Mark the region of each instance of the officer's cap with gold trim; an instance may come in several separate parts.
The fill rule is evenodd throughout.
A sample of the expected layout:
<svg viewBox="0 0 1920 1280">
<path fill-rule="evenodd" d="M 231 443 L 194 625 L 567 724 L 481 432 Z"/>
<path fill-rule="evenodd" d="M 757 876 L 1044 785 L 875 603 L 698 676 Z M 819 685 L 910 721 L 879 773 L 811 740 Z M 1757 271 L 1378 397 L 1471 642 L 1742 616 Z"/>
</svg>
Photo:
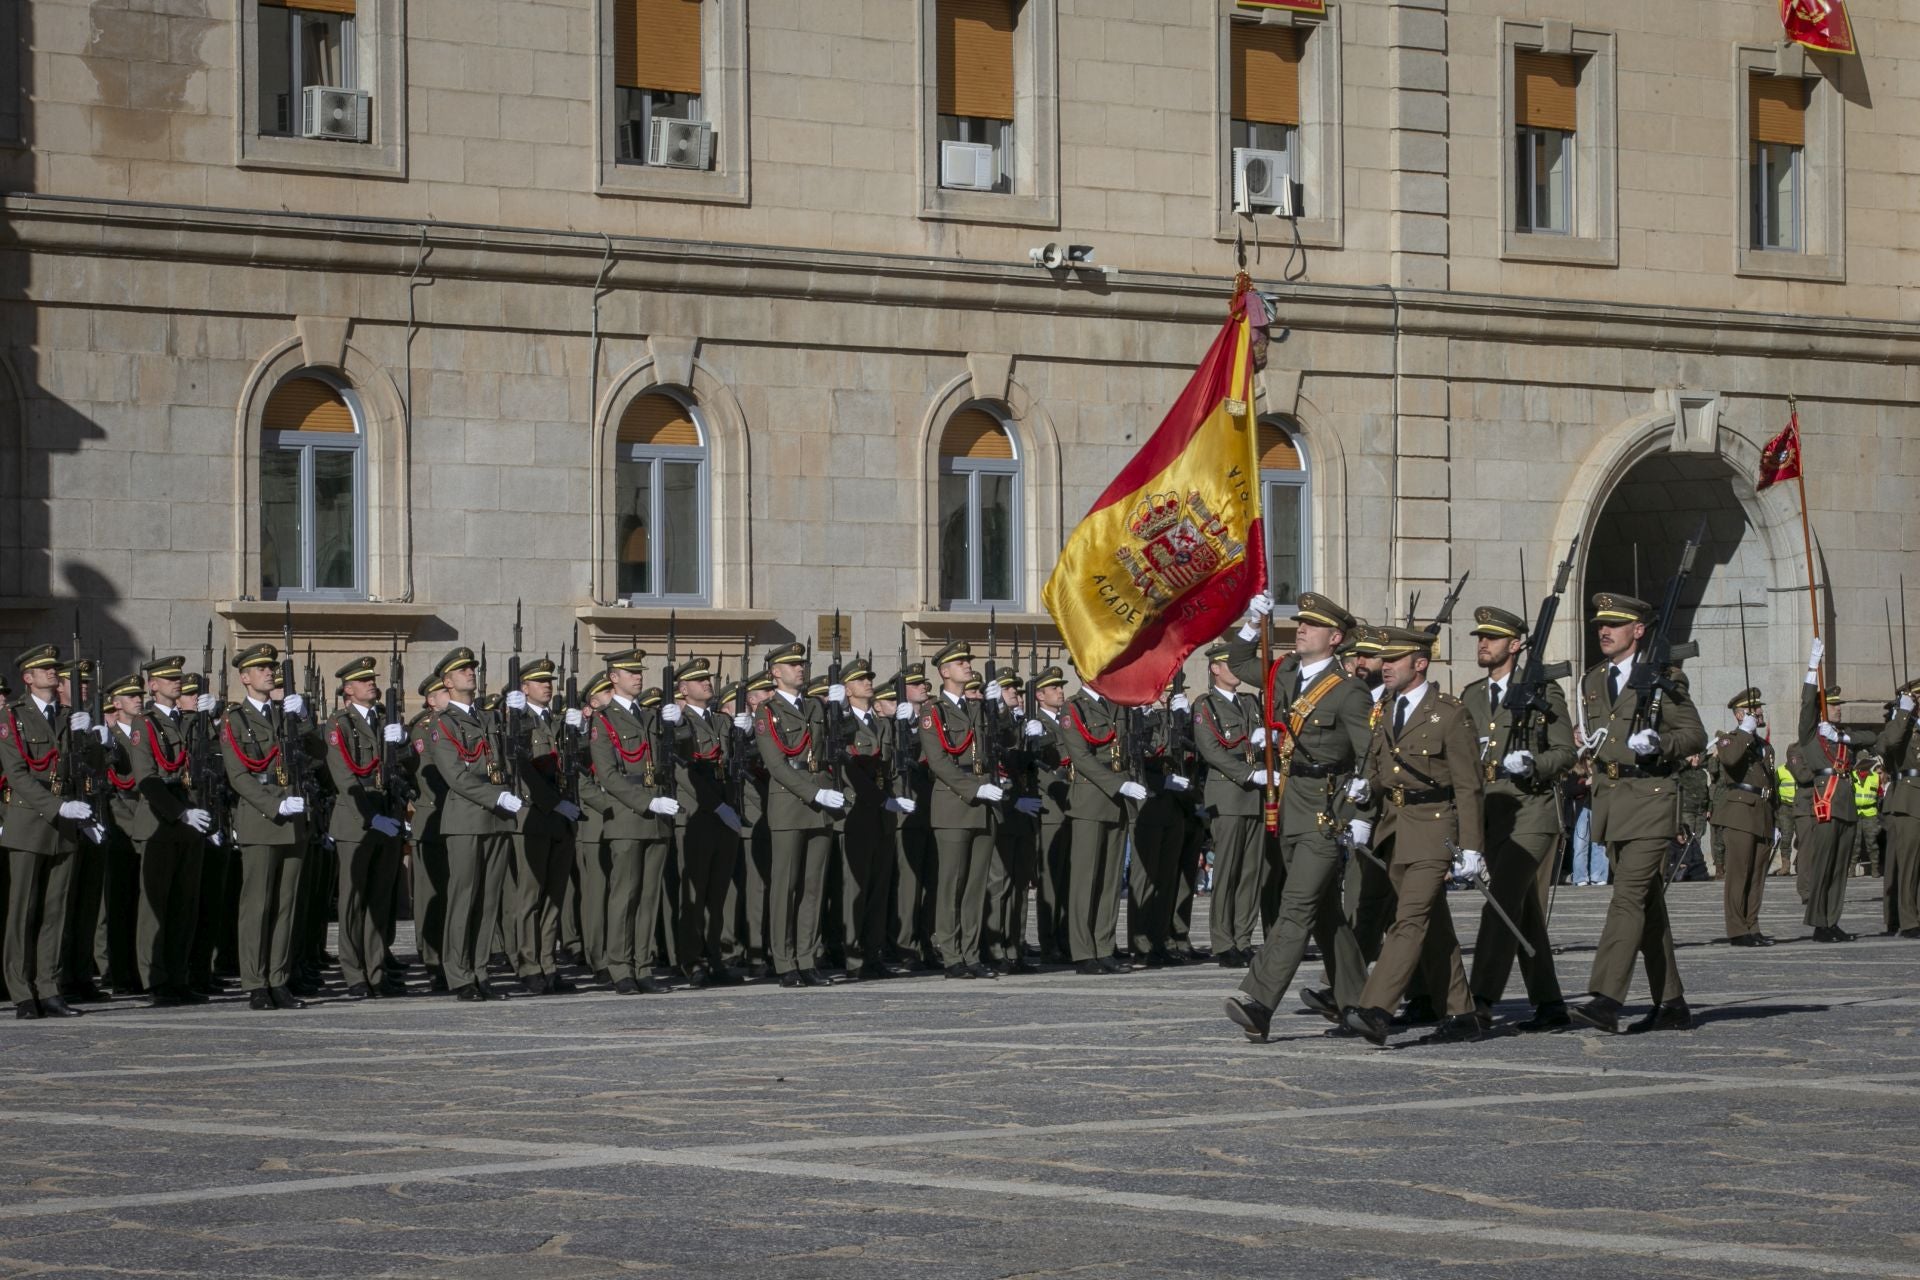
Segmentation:
<svg viewBox="0 0 1920 1280">
<path fill-rule="evenodd" d="M 283 690 L 285 683 L 285 673 L 283 667 L 277 665 L 272 668 L 273 672 L 273 678 L 272 687 L 276 690 Z"/>
<path fill-rule="evenodd" d="M 871 664 L 864 659 L 856 657 L 846 663 L 841 674 L 841 682 L 845 683 L 862 679 L 871 680 L 875 678 L 875 673 Z"/>
<path fill-rule="evenodd" d="M 749 693 L 757 691 L 773 691 L 777 684 L 769 671 L 763 670 L 748 678 L 745 690 Z"/>
<path fill-rule="evenodd" d="M 1596 593 L 1592 598 L 1592 622 L 1614 624 L 1647 623 L 1652 619 L 1653 607 L 1644 601 L 1616 593 Z"/>
<path fill-rule="evenodd" d="M 1229 662 L 1231 658 L 1232 648 L 1226 641 L 1217 641 L 1205 649 L 1204 654 L 1205 659 L 1209 664 L 1217 662 Z"/>
<path fill-rule="evenodd" d="M 934 654 L 930 664 L 936 669 L 952 662 L 970 661 L 972 656 L 969 643 L 961 639 L 960 641 L 950 641 Z"/>
<path fill-rule="evenodd" d="M 1301 593 L 1296 604 L 1295 620 L 1342 630 L 1348 630 L 1356 625 L 1356 620 L 1347 610 L 1329 598 L 1313 592 Z"/>
<path fill-rule="evenodd" d="M 1384 627 L 1378 629 L 1380 644 L 1380 656 L 1384 659 L 1393 659 L 1413 655 L 1430 657 L 1435 638 L 1425 631 L 1399 627 Z"/>
<path fill-rule="evenodd" d="M 637 701 L 639 706 L 646 708 L 658 707 L 662 703 L 664 696 L 663 691 L 658 687 L 651 687 L 644 690 Z"/>
<path fill-rule="evenodd" d="M 706 658 L 694 657 L 682 663 L 674 672 L 674 680 L 679 681 L 696 681 L 714 678 L 710 662 Z"/>
<path fill-rule="evenodd" d="M 823 698 L 827 695 L 830 685 L 825 676 L 819 676 L 809 681 L 804 690 L 805 696 L 815 698 Z"/>
<path fill-rule="evenodd" d="M 875 685 L 872 696 L 875 701 L 899 701 L 899 693 L 896 678 L 890 678 Z"/>
<path fill-rule="evenodd" d="M 897 678 L 903 686 L 912 684 L 929 685 L 930 682 L 926 674 L 926 667 L 924 662 L 916 662 L 909 664 Z"/>
<path fill-rule="evenodd" d="M 738 681 L 731 681 L 717 689 L 713 705 L 717 708 L 725 708 L 730 710 L 730 704 L 740 692 L 740 686 Z"/>
<path fill-rule="evenodd" d="M 1911 696 L 1920 693 L 1920 677 L 1914 677 L 1900 686 L 1897 692 Z"/>
<path fill-rule="evenodd" d="M 91 681 L 94 667 L 91 660 L 82 659 L 77 664 L 71 660 L 63 663 L 57 668 L 57 673 L 60 678 L 66 680 L 72 680 L 77 666 L 82 681 Z"/>
<path fill-rule="evenodd" d="M 976 675 L 968 679 L 963 686 L 966 692 L 984 692 L 984 683 L 981 677 Z"/>
<path fill-rule="evenodd" d="M 256 667 L 271 667 L 277 665 L 279 657 L 276 647 L 269 642 L 261 642 L 240 651 L 232 660 L 233 667 L 238 671 Z"/>
<path fill-rule="evenodd" d="M 345 664 L 335 672 L 335 678 L 344 683 L 355 681 L 376 679 L 377 667 L 373 657 L 364 655 L 355 658 Z"/>
<path fill-rule="evenodd" d="M 773 665 L 786 664 L 804 664 L 807 660 L 807 650 L 800 641 L 770 648 L 766 658 L 766 666 L 770 669 Z"/>
<path fill-rule="evenodd" d="M 1381 656 L 1387 643 L 1385 628 L 1366 625 L 1361 625 L 1356 628 L 1353 652 L 1355 656 Z"/>
<path fill-rule="evenodd" d="M 1832 684 L 1827 687 L 1826 692 L 1826 698 L 1830 703 L 1841 700 L 1842 690 L 1838 684 Z"/>
<path fill-rule="evenodd" d="M 196 672 L 189 672 L 182 676 L 180 693 L 184 696 L 198 696 L 206 690 L 206 678 L 203 674 Z"/>
<path fill-rule="evenodd" d="M 520 676 L 522 683 L 537 682 L 552 683 L 556 677 L 555 665 L 552 659 L 543 657 L 530 660 L 521 666 Z"/>
<path fill-rule="evenodd" d="M 646 652 L 637 647 L 610 655 L 607 661 L 608 670 L 619 670 L 638 674 L 643 672 Z"/>
<path fill-rule="evenodd" d="M 470 647 L 458 646 L 449 651 L 435 666 L 434 673 L 442 677 L 455 671 L 470 668 L 477 667 L 478 663 L 475 653 Z"/>
<path fill-rule="evenodd" d="M 107 698 L 130 697 L 139 698 L 143 695 L 144 685 L 141 674 L 137 671 L 122 676 L 110 683 L 104 692 Z"/>
<path fill-rule="evenodd" d="M 432 673 L 422 679 L 417 687 L 419 695 L 424 698 L 445 688 L 444 678 L 440 674 Z"/>
<path fill-rule="evenodd" d="M 502 702 L 502 695 L 498 693 L 489 693 L 480 703 L 480 711 L 491 712 L 498 710 Z"/>
<path fill-rule="evenodd" d="M 157 678 L 175 680 L 183 679 L 185 658 L 179 654 L 154 658 L 143 664 L 140 669 L 144 676 L 149 679 Z"/>
<path fill-rule="evenodd" d="M 594 676 L 582 691 L 582 699 L 589 699 L 601 693 L 610 691 L 611 687 L 610 679 L 606 673 L 602 672 Z"/>
<path fill-rule="evenodd" d="M 1732 697 L 1727 704 L 1729 710 L 1738 711 L 1759 709 L 1765 704 L 1761 690 L 1756 687 L 1750 687 Z"/>
<path fill-rule="evenodd" d="M 1000 689 L 1009 689 L 1020 690 L 1024 688 L 1024 682 L 1017 672 L 1009 671 L 1000 673 L 996 676 L 995 683 Z"/>
<path fill-rule="evenodd" d="M 1035 690 L 1051 687 L 1063 687 L 1066 682 L 1066 677 L 1059 665 L 1051 665 L 1042 668 L 1034 682 Z"/>
<path fill-rule="evenodd" d="M 1475 625 L 1471 635 L 1498 638 L 1522 639 L 1527 635 L 1528 627 L 1524 619 L 1509 611 L 1492 606 L 1480 606 L 1474 612 Z"/>
<path fill-rule="evenodd" d="M 57 668 L 59 664 L 58 647 L 50 643 L 30 648 L 20 653 L 16 659 L 16 667 L 22 671 L 44 668 Z"/>
</svg>

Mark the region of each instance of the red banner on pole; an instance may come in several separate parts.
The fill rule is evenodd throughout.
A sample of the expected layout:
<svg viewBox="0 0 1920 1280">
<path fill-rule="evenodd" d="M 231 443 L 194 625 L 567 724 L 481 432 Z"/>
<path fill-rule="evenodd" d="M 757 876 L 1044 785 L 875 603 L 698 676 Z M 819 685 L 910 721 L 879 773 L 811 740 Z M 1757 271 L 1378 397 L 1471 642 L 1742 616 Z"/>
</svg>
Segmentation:
<svg viewBox="0 0 1920 1280">
<path fill-rule="evenodd" d="M 1796 409 L 1791 415 L 1789 424 L 1784 430 L 1768 441 L 1762 450 L 1759 469 L 1756 479 L 1756 491 L 1764 491 L 1773 484 L 1799 477 L 1801 473 L 1801 447 Z"/>
<path fill-rule="evenodd" d="M 1786 36 L 1795 43 L 1817 51 L 1852 55 L 1857 53 L 1844 0 L 1781 0 L 1781 20 Z"/>
</svg>

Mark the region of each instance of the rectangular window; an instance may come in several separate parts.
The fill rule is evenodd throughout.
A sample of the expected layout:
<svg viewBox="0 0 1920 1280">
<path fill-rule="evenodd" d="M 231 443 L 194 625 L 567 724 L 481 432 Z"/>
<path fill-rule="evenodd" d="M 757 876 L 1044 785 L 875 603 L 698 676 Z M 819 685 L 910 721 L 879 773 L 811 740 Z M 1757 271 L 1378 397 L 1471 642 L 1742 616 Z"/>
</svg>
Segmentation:
<svg viewBox="0 0 1920 1280">
<path fill-rule="evenodd" d="M 1515 229 L 1520 232 L 1568 235 L 1574 231 L 1575 171 L 1578 70 L 1574 57 L 1516 49 L 1514 72 L 1515 112 Z"/>
<path fill-rule="evenodd" d="M 1003 467 L 948 460 L 939 478 L 940 596 L 944 607 L 971 608 L 1008 607 L 1016 603 L 1019 536 L 1019 475 L 1012 462 Z"/>
<path fill-rule="evenodd" d="M 637 600 L 701 600 L 706 592 L 701 551 L 704 522 L 704 460 L 693 450 L 684 458 L 659 449 L 636 450 L 617 463 L 615 511 L 616 527 L 617 588 L 622 597 Z"/>
<path fill-rule="evenodd" d="M 1803 184 L 1807 91 L 1804 80 L 1754 74 L 1749 82 L 1749 182 L 1751 205 L 1752 248 L 1797 253 L 1803 249 Z"/>
<path fill-rule="evenodd" d="M 263 440 L 260 519 L 263 594 L 269 599 L 290 595 L 353 598 L 364 594 L 361 460 L 363 455 L 357 435 L 341 440 L 329 432 L 269 432 Z"/>
<path fill-rule="evenodd" d="M 937 100 L 941 187 L 1012 192 L 1015 108 L 1014 41 L 1017 21 L 1016 0 L 937 0 L 936 23 Z"/>
<path fill-rule="evenodd" d="M 1268 593 L 1289 608 L 1301 592 L 1310 589 L 1305 577 L 1304 544 L 1304 481 L 1270 480 L 1264 486 L 1263 524 L 1266 536 L 1268 560 Z"/>
<path fill-rule="evenodd" d="M 1234 203 L 1239 212 L 1254 213 L 1284 209 L 1295 215 L 1302 209 L 1298 190 L 1297 140 L 1300 123 L 1300 34 L 1295 29 L 1237 22 L 1230 28 L 1231 118 L 1230 140 Z"/>
<path fill-rule="evenodd" d="M 701 105 L 703 65 L 701 0 L 614 0 L 615 143 L 617 163 L 639 165 L 658 163 L 684 168 L 709 168 L 714 160 L 710 129 L 704 129 L 654 141 L 654 121 L 704 121 Z"/>
<path fill-rule="evenodd" d="M 260 0 L 258 66 L 259 128 L 262 135 L 304 137 L 328 123 L 308 113 L 309 87 L 354 91 L 359 88 L 356 42 L 355 0 L 299 0 L 295 5 L 282 0 Z M 341 140 L 366 141 L 363 129 L 354 138 Z"/>
</svg>

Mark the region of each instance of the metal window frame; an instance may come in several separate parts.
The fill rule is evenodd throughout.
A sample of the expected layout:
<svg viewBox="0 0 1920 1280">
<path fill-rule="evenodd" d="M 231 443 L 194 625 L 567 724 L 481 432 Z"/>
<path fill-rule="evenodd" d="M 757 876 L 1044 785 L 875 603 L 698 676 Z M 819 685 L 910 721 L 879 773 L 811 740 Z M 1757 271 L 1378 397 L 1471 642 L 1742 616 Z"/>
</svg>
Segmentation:
<svg viewBox="0 0 1920 1280">
<path fill-rule="evenodd" d="M 665 394 L 679 403 L 687 412 L 703 442 L 698 446 L 620 445 L 616 447 L 614 484 L 618 490 L 620 466 L 630 463 L 647 463 L 651 469 L 648 483 L 650 506 L 657 532 L 660 527 L 660 513 L 663 508 L 664 468 L 655 464 L 663 462 L 697 462 L 697 502 L 695 563 L 700 577 L 696 593 L 669 594 L 663 590 L 623 593 L 619 598 L 632 606 L 709 606 L 712 592 L 712 521 L 710 433 L 696 404 L 669 389 L 650 388 L 646 394 Z M 666 540 L 659 536 L 649 538 L 650 582 L 664 585 Z M 616 500 L 610 519 L 618 519 Z M 617 580 L 619 564 L 615 547 L 615 574 Z"/>
<path fill-rule="evenodd" d="M 261 452 L 297 452 L 300 458 L 296 520 L 300 546 L 300 587 L 268 589 L 262 582 L 263 600 L 363 601 L 368 599 L 368 545 L 367 434 L 366 419 L 354 390 L 322 371 L 308 368 L 291 375 L 324 381 L 342 395 L 356 426 L 350 443 L 345 443 L 337 432 L 266 431 L 262 433 Z M 353 486 L 354 585 L 349 588 L 318 588 L 313 585 L 317 577 L 315 453 L 321 450 L 354 454 Z"/>
<path fill-rule="evenodd" d="M 1527 193 L 1525 215 L 1516 217 L 1515 230 L 1523 234 L 1571 236 L 1575 234 L 1579 213 L 1575 200 L 1577 193 L 1577 136 L 1575 132 L 1521 125 L 1516 128 L 1514 142 L 1516 154 L 1515 172 L 1518 189 Z M 1565 159 L 1562 197 L 1568 225 L 1557 228 L 1538 225 L 1538 209 L 1534 207 L 1536 146 L 1531 144 L 1535 135 L 1558 135 L 1562 140 L 1562 153 Z"/>
<path fill-rule="evenodd" d="M 297 16 L 289 16 L 287 33 L 288 55 L 288 89 L 291 130 L 285 133 L 267 127 L 263 120 L 260 131 L 263 136 L 301 138 L 303 122 L 301 116 L 306 86 L 303 79 L 302 36 L 302 20 Z M 341 19 L 342 67 L 342 83 L 327 88 L 358 89 L 358 45 L 355 15 L 318 15 L 337 16 Z M 289 15 L 319 12 L 287 7 Z"/>
<path fill-rule="evenodd" d="M 1014 456 L 1007 460 L 940 457 L 939 476 L 966 476 L 968 483 L 966 506 L 967 516 L 968 596 L 942 599 L 940 607 L 951 610 L 1020 609 L 1025 599 L 1024 560 L 1024 463 L 1017 436 L 1000 412 L 977 402 L 963 406 L 988 413 L 1000 424 L 1009 441 Z M 984 581 L 982 511 L 979 477 L 984 474 L 1012 476 L 1010 507 L 1009 578 L 1014 591 L 1009 599 L 985 599 L 982 594 Z"/>
<path fill-rule="evenodd" d="M 1268 499 L 1271 488 L 1283 485 L 1299 489 L 1299 544 L 1300 580 L 1296 593 L 1313 590 L 1312 540 L 1312 483 L 1308 459 L 1299 433 L 1288 420 L 1265 418 L 1263 424 L 1275 427 L 1285 433 L 1301 460 L 1303 466 L 1297 470 L 1261 469 L 1260 477 L 1263 523 L 1272 506 Z M 1275 598 L 1275 616 L 1292 616 L 1297 607 L 1297 599 L 1282 600 Z M 1272 562 L 1266 547 L 1262 547 L 1262 555 L 1269 555 L 1267 566 L 1270 594 L 1272 590 Z"/>
<path fill-rule="evenodd" d="M 1765 143 L 1751 142 L 1752 158 L 1748 167 L 1751 209 L 1752 249 L 1763 252 L 1800 254 L 1804 251 L 1805 223 L 1804 201 L 1805 147 L 1782 143 Z M 1792 231 L 1790 243 L 1768 244 L 1771 227 L 1767 212 L 1768 175 L 1772 168 L 1768 158 L 1775 147 L 1788 151 Z"/>
</svg>

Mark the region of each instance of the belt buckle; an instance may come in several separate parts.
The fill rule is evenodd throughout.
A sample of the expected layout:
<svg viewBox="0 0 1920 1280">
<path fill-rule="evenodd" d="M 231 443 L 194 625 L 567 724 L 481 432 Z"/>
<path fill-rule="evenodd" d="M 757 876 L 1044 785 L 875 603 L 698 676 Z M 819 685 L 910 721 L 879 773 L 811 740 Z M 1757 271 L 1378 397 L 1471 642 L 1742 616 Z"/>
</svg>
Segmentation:
<svg viewBox="0 0 1920 1280">
<path fill-rule="evenodd" d="M 1406 788 L 1402 786 L 1395 786 L 1389 790 L 1388 795 L 1391 802 L 1395 807 L 1404 807 L 1406 803 Z"/>
<path fill-rule="evenodd" d="M 1488 763 L 1485 767 L 1485 780 L 1490 783 L 1498 781 L 1498 775 L 1499 765 L 1495 763 Z"/>
<path fill-rule="evenodd" d="M 1618 780 L 1620 776 L 1620 765 L 1616 762 L 1607 762 L 1605 766 L 1605 770 L 1609 779 Z"/>
</svg>

